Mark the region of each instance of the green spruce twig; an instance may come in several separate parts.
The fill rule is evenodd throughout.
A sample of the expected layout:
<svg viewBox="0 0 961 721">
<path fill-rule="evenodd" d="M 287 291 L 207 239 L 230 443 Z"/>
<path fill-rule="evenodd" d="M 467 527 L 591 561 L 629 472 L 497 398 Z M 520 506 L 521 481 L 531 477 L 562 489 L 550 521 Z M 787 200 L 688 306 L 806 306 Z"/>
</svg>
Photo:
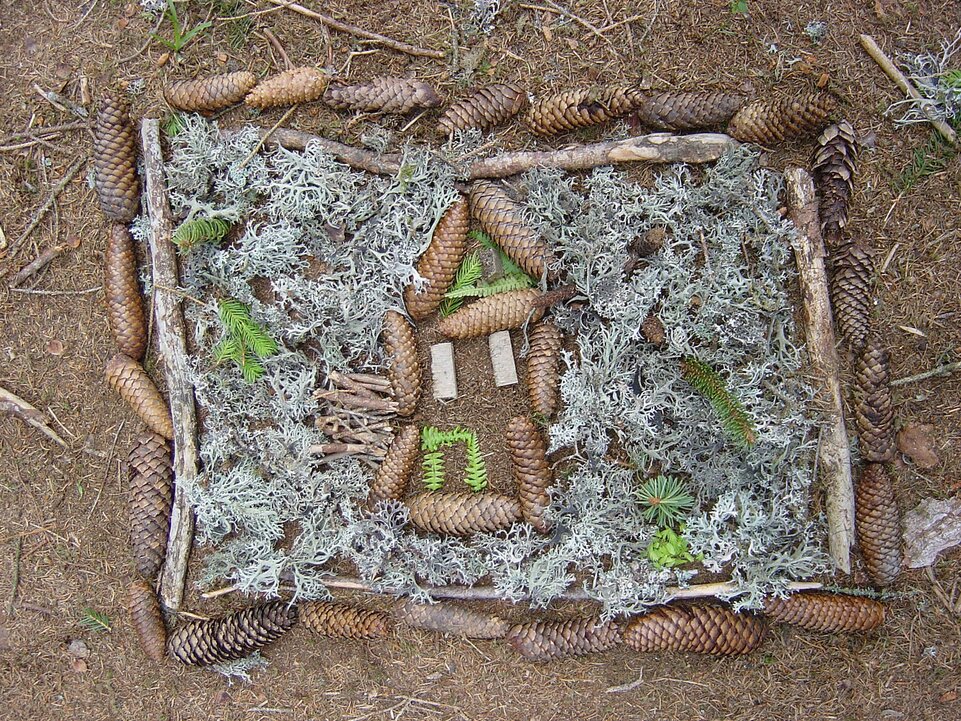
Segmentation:
<svg viewBox="0 0 961 721">
<path fill-rule="evenodd" d="M 909 163 L 895 180 L 893 184 L 895 190 L 899 193 L 907 192 L 911 189 L 922 179 L 944 169 L 957 152 L 937 131 L 932 130 L 928 140 L 922 148 L 916 148 L 913 152 Z"/>
<path fill-rule="evenodd" d="M 648 521 L 655 522 L 660 526 L 670 526 L 679 522 L 683 514 L 690 511 L 694 507 L 695 500 L 687 491 L 682 481 L 675 477 L 667 475 L 660 475 L 647 481 L 636 491 L 641 503 L 645 507 L 642 513 Z"/>
<path fill-rule="evenodd" d="M 112 631 L 111 621 L 107 615 L 94 609 L 86 606 L 82 611 L 79 623 L 85 629 L 92 632 L 108 632 Z"/>
<path fill-rule="evenodd" d="M 227 234 L 232 226 L 227 221 L 220 218 L 197 218 L 181 223 L 173 234 L 171 238 L 181 252 L 188 252 L 201 243 L 210 242 L 220 242 Z"/>
<path fill-rule="evenodd" d="M 709 401 L 726 433 L 743 447 L 750 447 L 756 442 L 757 436 L 753 421 L 738 399 L 734 397 L 726 387 L 723 380 L 718 373 L 705 363 L 693 357 L 688 357 L 681 360 L 681 376 Z"/>
<path fill-rule="evenodd" d="M 267 334 L 265 330 L 251 318 L 249 308 L 239 300 L 226 298 L 218 301 L 218 314 L 226 332 L 226 337 L 214 347 L 212 353 L 216 364 L 230 361 L 237 365 L 243 377 L 249 383 L 253 383 L 263 377 L 265 370 L 260 360 L 277 354 L 280 350 L 277 342 Z"/>
</svg>

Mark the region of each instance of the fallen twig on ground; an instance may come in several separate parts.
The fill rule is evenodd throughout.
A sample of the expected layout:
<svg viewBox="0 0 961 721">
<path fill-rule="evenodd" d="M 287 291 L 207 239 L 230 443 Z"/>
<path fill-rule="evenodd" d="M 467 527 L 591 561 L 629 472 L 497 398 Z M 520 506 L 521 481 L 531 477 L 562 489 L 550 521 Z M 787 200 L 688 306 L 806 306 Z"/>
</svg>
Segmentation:
<svg viewBox="0 0 961 721">
<path fill-rule="evenodd" d="M 921 381 L 935 377 L 947 376 L 957 371 L 961 371 L 961 361 L 941 365 L 941 366 L 914 375 L 896 379 L 890 382 L 889 386 L 899 386 Z"/>
<path fill-rule="evenodd" d="M 67 443 L 48 425 L 45 415 L 30 403 L 0 386 L 0 414 L 10 415 L 19 419 L 40 431 L 49 438 L 57 443 L 63 448 L 67 448 Z"/>
<path fill-rule="evenodd" d="M 55 245 L 43 251 L 32 261 L 11 277 L 8 285 L 13 288 L 20 285 L 45 267 L 65 250 L 70 247 L 67 243 Z"/>
<path fill-rule="evenodd" d="M 32 86 L 36 93 L 56 108 L 74 115 L 82 119 L 86 119 L 89 114 L 86 108 L 83 107 L 71 100 L 56 92 L 45 90 L 35 83 Z"/>
</svg>

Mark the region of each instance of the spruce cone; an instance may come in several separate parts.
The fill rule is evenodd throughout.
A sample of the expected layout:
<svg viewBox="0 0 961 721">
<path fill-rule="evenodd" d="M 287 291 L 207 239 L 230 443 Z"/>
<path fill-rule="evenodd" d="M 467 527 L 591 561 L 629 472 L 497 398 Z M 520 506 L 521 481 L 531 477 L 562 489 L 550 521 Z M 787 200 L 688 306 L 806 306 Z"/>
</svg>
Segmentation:
<svg viewBox="0 0 961 721">
<path fill-rule="evenodd" d="M 352 639 L 368 639 L 383 638 L 389 633 L 391 625 L 389 616 L 384 612 L 358 607 L 343 603 L 315 601 L 301 604 L 299 608 L 299 616 L 301 623 L 311 631 L 321 636 Z"/>
<path fill-rule="evenodd" d="M 324 94 L 324 101 L 333 108 L 344 110 L 348 109 L 366 112 L 383 112 L 405 114 L 415 109 L 432 108 L 441 105 L 441 100 L 432 87 L 424 82 L 392 77 L 381 77 L 364 84 L 351 86 L 331 85 Z"/>
<path fill-rule="evenodd" d="M 482 228 L 504 251 L 511 259 L 527 273 L 536 278 L 540 278 L 555 259 L 548 245 L 524 220 L 522 208 L 510 198 L 500 185 L 488 180 L 478 180 L 471 183 L 469 195 L 471 215 L 478 220 Z"/>
<path fill-rule="evenodd" d="M 504 292 L 478 300 L 439 321 L 436 328 L 444 335 L 453 338 L 468 338 L 491 334 L 500 330 L 519 328 L 527 321 L 536 322 L 543 316 L 544 309 L 535 307 L 534 303 L 543 295 L 537 289 L 523 289 Z"/>
<path fill-rule="evenodd" d="M 105 366 L 105 375 L 108 382 L 134 410 L 140 417 L 149 429 L 169 440 L 173 440 L 173 428 L 169 410 L 159 391 L 140 364 L 122 353 L 112 356 Z"/>
<path fill-rule="evenodd" d="M 848 206 L 853 189 L 853 182 L 859 150 L 854 129 L 847 121 L 842 121 L 837 124 L 830 125 L 818 138 L 818 146 L 814 155 L 813 168 L 819 196 L 819 210 L 822 232 L 826 241 L 832 246 L 840 244 L 842 229 L 846 226 L 848 217 Z"/>
<path fill-rule="evenodd" d="M 763 145 L 770 145 L 786 140 L 807 137 L 822 127 L 838 104 L 835 98 L 827 93 L 813 93 L 807 92 L 793 98 L 769 99 L 756 100 L 744 106 L 734 115 L 728 127 L 728 134 L 742 142 L 751 142 Z"/>
<path fill-rule="evenodd" d="M 550 469 L 546 460 L 546 445 L 542 436 L 532 421 L 523 415 L 511 419 L 506 428 L 505 435 L 512 462 L 512 474 L 518 485 L 521 512 L 524 518 L 528 522 L 540 533 L 547 533 L 548 527 L 544 515 L 550 504 L 548 489 L 552 480 Z"/>
<path fill-rule="evenodd" d="M 416 463 L 420 442 L 420 433 L 417 425 L 409 425 L 402 428 L 395 436 L 375 476 L 370 489 L 369 500 L 372 504 L 382 500 L 392 499 L 398 500 L 404 495 L 410 475 Z"/>
<path fill-rule="evenodd" d="M 162 661 L 164 657 L 167 634 L 160 605 L 153 587 L 150 583 L 144 580 L 135 580 L 128 586 L 128 608 L 131 618 L 132 624 L 138 635 L 141 647 L 148 658 L 158 663 Z"/>
<path fill-rule="evenodd" d="M 856 382 L 859 393 L 859 401 L 855 410 L 862 458 L 867 462 L 876 463 L 890 462 L 895 458 L 896 442 L 893 426 L 894 414 L 889 383 L 889 358 L 887 350 L 881 346 L 876 337 L 869 337 L 858 361 Z"/>
<path fill-rule="evenodd" d="M 568 91 L 542 99 L 531 106 L 524 118 L 532 133 L 543 136 L 556 134 L 581 127 L 602 123 L 621 116 L 634 109 L 640 96 L 636 89 L 622 87 L 603 87 Z"/>
<path fill-rule="evenodd" d="M 662 92 L 650 95 L 644 94 L 638 96 L 635 112 L 640 123 L 649 128 L 657 130 L 672 131 L 712 128 L 726 123 L 745 102 L 744 96 L 720 92 Z"/>
<path fill-rule="evenodd" d="M 322 97 L 328 83 L 328 76 L 322 71 L 313 67 L 298 67 L 283 72 L 259 83 L 246 96 L 245 102 L 249 107 L 263 109 L 280 106 L 292 105 L 314 101 Z"/>
<path fill-rule="evenodd" d="M 387 311 L 382 328 L 386 355 L 389 360 L 388 375 L 392 387 L 398 415 L 407 417 L 415 412 L 421 391 L 422 381 L 415 336 L 411 324 L 397 311 Z"/>
<path fill-rule="evenodd" d="M 421 292 L 416 292 L 413 285 L 406 287 L 404 294 L 405 305 L 411 317 L 416 321 L 423 320 L 438 308 L 454 278 L 467 249 L 467 233 L 469 226 L 469 208 L 465 199 L 460 198 L 444 213 L 435 230 L 428 248 L 418 261 L 417 272 L 427 281 Z"/>
<path fill-rule="evenodd" d="M 663 606 L 630 620 L 624 632 L 624 642 L 637 651 L 660 651 L 664 650 L 685 651 L 723 656 L 745 654 L 757 648 L 763 640 L 766 629 L 764 622 L 755 616 L 737 613 L 719 606 L 705 605 L 693 606 Z"/>
<path fill-rule="evenodd" d="M 879 463 L 867 463 L 855 491 L 856 530 L 864 562 L 873 584 L 877 586 L 887 586 L 893 583 L 899 575 L 903 559 L 901 545 L 900 518 L 891 477 L 886 467 Z"/>
<path fill-rule="evenodd" d="M 491 492 L 471 492 L 449 493 L 426 492 L 417 494 L 407 500 L 411 522 L 421 530 L 458 536 L 465 536 L 481 532 L 491 532 L 506 528 L 522 518 L 518 499 Z"/>
<path fill-rule="evenodd" d="M 468 638 L 483 639 L 498 639 L 506 636 L 510 627 L 508 622 L 495 615 L 475 610 L 467 606 L 448 602 L 442 602 L 434 604 L 418 604 L 408 599 L 400 602 L 394 607 L 393 615 L 398 621 L 411 627 L 439 633 L 446 633 Z"/>
<path fill-rule="evenodd" d="M 164 97 L 168 104 L 176 109 L 190 112 L 213 111 L 228 107 L 242 101 L 248 93 L 257 83 L 257 76 L 248 70 L 171 83 L 164 90 Z"/>
<path fill-rule="evenodd" d="M 836 322 L 841 335 L 856 353 L 863 348 L 870 330 L 870 322 L 874 268 L 873 259 L 870 253 L 858 243 L 850 242 L 841 245 L 833 260 L 833 271 L 831 279 L 831 296 Z"/>
<path fill-rule="evenodd" d="M 519 87 L 512 84 L 493 84 L 479 89 L 468 97 L 451 105 L 438 121 L 438 133 L 449 136 L 456 130 L 475 128 L 485 131 L 496 126 L 512 117 L 527 105 L 527 94 Z"/>
<path fill-rule="evenodd" d="M 642 323 L 641 328 L 642 334 L 646 340 L 657 347 L 662 348 L 666 342 L 666 331 L 663 324 L 658 317 L 652 313 L 648 315 Z"/>
<path fill-rule="evenodd" d="M 168 636 L 167 651 L 169 655 L 185 664 L 191 665 L 206 666 L 242 658 L 276 640 L 288 630 L 297 620 L 297 609 L 285 601 L 280 600 L 257 605 L 219 618 L 189 622 L 177 628 Z"/>
<path fill-rule="evenodd" d="M 869 631 L 878 627 L 883 623 L 885 614 L 884 606 L 877 601 L 863 597 L 819 592 L 800 592 L 784 598 L 769 598 L 765 600 L 764 613 L 772 621 L 794 625 L 808 630 L 826 633 Z"/>
<path fill-rule="evenodd" d="M 169 530 L 173 476 L 170 448 L 166 440 L 158 434 L 147 432 L 138 437 L 128 456 L 128 478 L 129 490 L 128 503 L 131 550 L 137 573 L 144 578 L 154 578 L 164 562 Z"/>
<path fill-rule="evenodd" d="M 136 165 L 136 144 L 135 129 L 129 117 L 129 106 L 119 94 L 108 93 L 103 98 L 94 128 L 93 157 L 95 172 L 95 184 L 102 212 L 112 221 L 131 222 L 137 214 L 140 201 L 140 187 Z"/>
<path fill-rule="evenodd" d="M 543 661 L 572 656 L 579 656 L 608 650 L 622 641 L 622 631 L 618 624 L 612 621 L 602 623 L 598 617 L 579 617 L 563 621 L 551 620 L 542 620 L 517 625 L 511 628 L 506 639 L 516 651 L 529 660 Z"/>
<path fill-rule="evenodd" d="M 110 328 L 120 352 L 136 360 L 141 359 L 145 352 L 147 340 L 147 330 L 137 275 L 137 265 L 133 242 L 126 226 L 120 223 L 112 223 L 105 254 L 104 273 L 104 287 Z"/>
<path fill-rule="evenodd" d="M 558 367 L 562 342 L 562 334 L 552 322 L 544 321 L 537 324 L 530 333 L 529 340 L 530 345 L 527 360 L 527 382 L 529 397 L 533 411 L 548 420 L 556 411 L 559 404 L 559 371 Z"/>
</svg>

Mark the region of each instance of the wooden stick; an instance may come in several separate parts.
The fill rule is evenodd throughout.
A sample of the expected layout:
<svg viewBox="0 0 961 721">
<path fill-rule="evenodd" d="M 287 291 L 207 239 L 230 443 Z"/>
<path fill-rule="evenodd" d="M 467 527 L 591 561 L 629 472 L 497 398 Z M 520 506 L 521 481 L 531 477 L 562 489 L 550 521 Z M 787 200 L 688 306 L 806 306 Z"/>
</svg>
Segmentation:
<svg viewBox="0 0 961 721">
<path fill-rule="evenodd" d="M 935 377 L 947 376 L 957 371 L 961 371 L 961 361 L 941 365 L 941 366 L 910 376 L 904 377 L 891 381 L 889 385 L 893 386 L 901 386 Z"/>
<path fill-rule="evenodd" d="M 57 244 L 43 251 L 32 261 L 26 265 L 11 278 L 8 285 L 13 288 L 18 286 L 38 272 L 60 255 L 69 246 L 65 244 Z"/>
<path fill-rule="evenodd" d="M 384 452 L 379 449 L 366 444 L 336 443 L 323 444 L 313 445 L 309 447 L 309 453 L 316 455 L 346 454 L 355 455 L 361 454 L 375 456 L 382 456 Z"/>
<path fill-rule="evenodd" d="M 924 98 L 907 77 L 903 74 L 880 48 L 871 35 L 862 34 L 858 37 L 863 48 L 888 76 L 904 93 L 913 98 L 920 101 L 920 108 L 932 125 L 948 143 L 957 147 L 958 139 L 955 130 L 946 122 L 935 115 L 931 107 L 933 103 L 928 99 Z"/>
<path fill-rule="evenodd" d="M 168 609 L 178 610 L 182 600 L 193 531 L 193 515 L 185 495 L 186 486 L 197 476 L 198 458 L 194 391 L 187 374 L 187 356 L 184 323 L 180 295 L 163 289 L 176 289 L 179 284 L 177 258 L 171 238 L 172 220 L 167 194 L 158 119 L 143 119 L 141 133 L 145 173 L 146 206 L 150 220 L 149 244 L 152 260 L 153 285 L 155 289 L 154 306 L 157 334 L 164 365 L 174 432 L 175 461 L 174 466 L 174 497 L 166 557 L 160 584 L 160 599 Z"/>
<path fill-rule="evenodd" d="M 284 128 L 276 128 L 272 132 L 262 129 L 260 134 L 270 136 L 264 143 L 269 146 L 279 146 L 293 150 L 304 150 L 309 142 L 313 142 L 318 144 L 338 160 L 356 169 L 360 169 L 374 174 L 395 175 L 399 173 L 401 165 L 401 156 L 397 154 L 379 154 L 333 141 L 310 133 Z"/>
<path fill-rule="evenodd" d="M 59 195 L 72 180 L 86 163 L 87 158 L 83 157 L 74 162 L 63 176 L 51 190 L 49 196 L 43 204 L 36 212 L 31 221 L 19 238 L 10 245 L 9 252 L 11 258 L 19 248 L 29 237 L 39 224 L 48 211 L 52 208 Z"/>
<path fill-rule="evenodd" d="M 845 573 L 850 573 L 850 551 L 854 538 L 854 499 L 849 442 L 845 426 L 840 380 L 840 363 L 837 351 L 824 258 L 826 254 L 820 231 L 817 200 L 811 174 L 800 168 L 789 168 L 785 173 L 787 203 L 790 217 L 797 230 L 793 244 L 805 314 L 806 343 L 819 390 L 824 420 L 818 450 L 818 461 L 826 495 L 825 507 L 828 525 L 829 554 L 837 567 Z"/>
<path fill-rule="evenodd" d="M 37 84 L 35 82 L 32 86 L 36 93 L 52 105 L 62 111 L 70 113 L 82 119 L 87 119 L 88 115 L 87 109 L 60 94 L 53 91 L 46 91 Z"/>
<path fill-rule="evenodd" d="M 348 377 L 362 384 L 372 387 L 387 389 L 389 390 L 391 387 L 390 381 L 386 378 L 382 376 L 362 373 L 349 373 Z"/>
<path fill-rule="evenodd" d="M 4 388 L 0 386 L 0 414 L 10 415 L 19 419 L 41 432 L 62 447 L 67 449 L 67 443 L 48 425 L 45 415 L 30 403 Z"/>
</svg>

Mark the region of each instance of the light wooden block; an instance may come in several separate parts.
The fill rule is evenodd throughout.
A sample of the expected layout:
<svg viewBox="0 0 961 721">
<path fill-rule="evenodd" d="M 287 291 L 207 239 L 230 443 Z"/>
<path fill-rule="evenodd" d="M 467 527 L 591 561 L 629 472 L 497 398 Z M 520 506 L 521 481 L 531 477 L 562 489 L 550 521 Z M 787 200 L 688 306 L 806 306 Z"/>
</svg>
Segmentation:
<svg viewBox="0 0 961 721">
<path fill-rule="evenodd" d="M 432 345 L 431 349 L 432 393 L 434 398 L 444 400 L 457 399 L 457 391 L 456 372 L 454 363 L 453 344 L 448 342 Z"/>
<path fill-rule="evenodd" d="M 512 385 L 518 382 L 516 367 L 509 331 L 500 331 L 489 335 L 490 353 L 495 383 L 497 387 Z"/>
</svg>

